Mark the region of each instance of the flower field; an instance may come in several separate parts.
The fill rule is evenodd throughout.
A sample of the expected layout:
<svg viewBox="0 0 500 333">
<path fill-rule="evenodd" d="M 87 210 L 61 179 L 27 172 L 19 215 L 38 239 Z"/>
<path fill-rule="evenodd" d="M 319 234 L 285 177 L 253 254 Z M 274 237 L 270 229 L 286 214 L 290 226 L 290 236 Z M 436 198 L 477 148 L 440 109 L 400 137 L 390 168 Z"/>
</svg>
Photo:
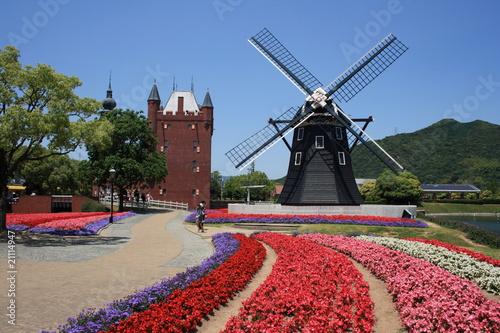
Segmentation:
<svg viewBox="0 0 500 333">
<path fill-rule="evenodd" d="M 376 276 L 385 282 L 399 312 L 403 323 L 410 332 L 500 332 L 500 304 L 484 297 L 478 286 L 468 279 L 461 278 L 423 259 L 416 258 L 403 252 L 392 250 L 387 247 L 369 241 L 341 236 L 334 236 L 317 234 L 299 236 L 348 255 L 368 269 Z"/>
<path fill-rule="evenodd" d="M 207 211 L 205 223 L 272 223 L 295 224 L 351 224 L 394 227 L 413 227 L 426 228 L 427 224 L 423 221 L 412 219 L 374 216 L 356 215 L 297 215 L 275 214 L 229 214 L 225 208 L 220 210 L 213 210 Z M 192 213 L 184 220 L 187 222 L 195 222 L 196 213 Z"/>
<path fill-rule="evenodd" d="M 424 242 L 422 243 L 430 244 L 448 249 L 459 253 L 463 253 L 468 255 L 476 259 L 490 264 L 496 267 L 500 267 L 500 260 L 494 259 L 481 253 L 479 253 L 463 248 L 457 246 L 436 240 L 431 239 L 427 239 L 413 238 L 414 239 L 405 238 L 406 240 Z"/>
<path fill-rule="evenodd" d="M 224 332 L 371 332 L 374 323 L 373 312 L 373 305 L 368 292 L 368 286 L 361 274 L 346 256 L 304 239 L 276 233 L 262 233 L 254 237 L 270 245 L 279 255 L 271 273 L 268 277 L 244 304 L 238 315 L 228 321 Z"/>
<path fill-rule="evenodd" d="M 500 268 L 465 254 L 446 249 L 446 248 L 420 242 L 415 242 L 407 240 L 386 237 L 360 236 L 356 238 L 363 240 L 386 246 L 390 249 L 405 253 L 414 257 L 423 259 L 459 277 L 474 281 L 480 287 L 488 291 L 498 295 L 500 294 Z"/>
<path fill-rule="evenodd" d="M 78 212 L 74 213 L 48 213 L 26 214 L 7 214 L 7 229 L 16 231 L 26 230 L 31 232 L 57 234 L 64 235 L 83 235 L 96 234 L 98 231 L 109 223 L 109 213 L 97 212 L 89 213 Z M 129 212 L 116 212 L 113 217 L 113 222 L 136 214 Z"/>
<path fill-rule="evenodd" d="M 243 235 L 233 235 L 241 243 L 237 252 L 217 268 L 208 274 L 193 282 L 185 289 L 177 289 L 162 302 L 153 304 L 145 311 L 133 314 L 127 319 L 111 327 L 107 332 L 125 332 L 129 333 L 144 332 L 187 332 L 195 327 L 202 318 L 218 308 L 222 303 L 226 303 L 236 292 L 242 290 L 260 268 L 265 257 L 265 249 L 260 243 Z"/>
<path fill-rule="evenodd" d="M 373 332 L 375 322 L 374 307 L 368 284 L 350 259 L 355 260 L 384 282 L 399 313 L 404 330 L 411 332 L 500 332 L 500 303 L 483 296 L 484 289 L 499 295 L 500 268 L 492 258 L 445 243 L 429 240 L 366 236 L 349 237 L 320 234 L 304 234 L 294 236 L 271 232 L 259 232 L 249 237 L 240 234 L 222 233 L 214 235 L 212 239 L 216 252 L 199 266 L 190 268 L 174 277 L 113 302 L 100 309 L 87 309 L 57 329 L 62 333 L 77 332 L 190 332 L 203 320 L 245 287 L 262 265 L 266 254 L 262 243 L 269 245 L 277 253 L 277 259 L 269 275 L 226 323 L 221 332 Z"/>
<path fill-rule="evenodd" d="M 242 235 L 234 235 L 227 233 L 213 235 L 212 241 L 217 251 L 198 266 L 189 268 L 184 272 L 124 298 L 113 302 L 101 309 L 88 309 L 58 328 L 58 332 L 70 333 L 117 332 L 186 332 L 187 327 L 194 327 L 199 320 L 219 306 L 222 302 L 226 302 L 235 292 L 242 289 L 250 280 L 253 275 L 262 265 L 265 255 L 265 249 L 259 242 Z"/>
</svg>

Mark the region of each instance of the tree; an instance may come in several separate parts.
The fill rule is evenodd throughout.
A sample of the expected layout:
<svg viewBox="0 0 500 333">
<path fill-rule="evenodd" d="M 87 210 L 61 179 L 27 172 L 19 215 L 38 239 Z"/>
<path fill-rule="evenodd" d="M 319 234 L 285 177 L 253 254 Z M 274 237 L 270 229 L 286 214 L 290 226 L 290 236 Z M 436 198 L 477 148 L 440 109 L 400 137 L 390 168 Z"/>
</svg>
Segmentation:
<svg viewBox="0 0 500 333">
<path fill-rule="evenodd" d="M 245 179 L 249 176 L 245 175 L 237 175 L 239 176 L 230 177 L 230 178 L 226 180 L 223 193 L 225 198 L 227 198 L 233 200 L 243 200 L 246 196 L 246 190 L 241 187 L 245 184 Z"/>
<path fill-rule="evenodd" d="M 102 114 L 102 117 L 114 125 L 110 135 L 112 143 L 106 147 L 99 145 L 87 145 L 89 161 L 83 161 L 80 166 L 81 172 L 89 182 L 94 180 L 97 185 L 102 186 L 109 183 L 109 169 L 116 169 L 116 175 L 113 182 L 118 191 L 120 200 L 119 205 L 119 210 L 123 210 L 123 200 L 128 190 L 132 191 L 136 188 L 152 187 L 154 183 L 162 182 L 167 174 L 165 154 L 155 150 L 157 139 L 149 124 L 149 120 L 137 111 L 116 109 Z"/>
<path fill-rule="evenodd" d="M 395 173 L 389 170 L 386 170 L 377 178 L 374 192 L 382 198 L 386 199 L 389 204 L 406 204 L 411 203 L 415 204 L 419 202 L 422 192 L 419 181 L 416 176 L 415 176 L 409 172 L 401 172 L 396 175 Z"/>
<path fill-rule="evenodd" d="M 359 191 L 361 195 L 365 201 L 376 201 L 382 198 L 376 194 L 376 181 L 367 181 L 367 182 L 363 184 L 359 190 Z"/>
<path fill-rule="evenodd" d="M 252 173 L 246 174 L 233 177 L 229 178 L 225 183 L 224 194 L 225 197 L 233 199 L 246 199 L 247 195 L 247 189 L 241 187 L 243 186 L 258 185 L 266 185 L 262 188 L 257 188 L 251 189 L 251 198 L 254 200 L 265 200 L 269 198 L 271 191 L 275 190 L 275 185 L 273 181 L 269 180 L 267 176 L 264 172 L 259 171 L 255 171 Z"/>
<path fill-rule="evenodd" d="M 220 173 L 219 171 L 215 171 L 211 173 L 210 190 L 210 196 L 211 200 L 221 200 L 222 195 L 223 177 Z"/>
<path fill-rule="evenodd" d="M 78 194 L 80 188 L 77 175 L 78 161 L 70 159 L 68 155 L 54 155 L 42 160 L 30 161 L 24 164 L 19 173 L 20 176 L 25 179 L 25 184 L 27 193 L 34 192 L 41 195 L 46 194 L 67 194 L 69 195 Z"/>
<path fill-rule="evenodd" d="M 41 160 L 56 155 L 64 155 L 72 151 L 85 142 L 107 144 L 107 133 L 110 127 L 109 123 L 91 119 L 96 115 L 101 103 L 93 99 L 87 98 L 81 98 L 75 94 L 73 90 L 82 84 L 76 77 L 69 77 L 55 72 L 49 65 L 39 64 L 35 67 L 27 65 L 23 67 L 18 60 L 20 55 L 18 50 L 11 46 L 6 46 L 4 51 L 0 49 L 0 201 L 0 232 L 6 230 L 6 214 L 8 206 L 7 196 L 8 192 L 7 183 L 25 163 L 29 161 Z"/>
</svg>

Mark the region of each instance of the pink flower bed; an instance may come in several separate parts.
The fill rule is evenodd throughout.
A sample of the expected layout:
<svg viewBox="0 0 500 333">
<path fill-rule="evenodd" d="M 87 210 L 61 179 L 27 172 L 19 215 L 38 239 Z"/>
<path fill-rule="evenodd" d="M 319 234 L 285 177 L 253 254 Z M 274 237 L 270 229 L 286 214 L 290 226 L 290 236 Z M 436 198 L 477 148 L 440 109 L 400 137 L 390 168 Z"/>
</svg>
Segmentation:
<svg viewBox="0 0 500 333">
<path fill-rule="evenodd" d="M 96 212 L 72 212 L 70 213 L 45 213 L 23 214 L 7 214 L 7 226 L 14 225 L 25 225 L 29 227 L 34 227 L 47 222 L 59 220 L 80 218 L 81 217 L 87 217 L 106 216 L 110 213 Z"/>
<path fill-rule="evenodd" d="M 274 233 L 262 233 L 253 237 L 270 245 L 279 255 L 271 273 L 265 281 L 244 303 L 238 315 L 231 318 L 227 323 L 224 332 L 371 332 L 374 323 L 373 312 L 373 304 L 369 296 L 368 287 L 361 274 L 346 256 L 309 241 L 286 235 Z"/>
<path fill-rule="evenodd" d="M 64 230 L 78 230 L 82 228 L 88 224 L 104 218 L 108 218 L 109 213 L 100 215 L 83 217 L 70 218 L 58 220 L 58 219 L 43 223 L 39 224 L 38 223 L 38 227 L 47 228 L 54 228 Z M 117 212 L 113 213 L 114 217 L 119 217 L 130 212 Z"/>
<path fill-rule="evenodd" d="M 335 236 L 320 234 L 308 234 L 300 237 L 334 249 L 350 256 L 367 268 L 375 275 L 386 283 L 388 289 L 394 299 L 404 325 L 412 332 L 500 332 L 500 304 L 484 297 L 477 285 L 465 279 L 460 278 L 424 260 L 415 258 L 401 252 L 392 250 L 380 245 L 343 236 Z"/>
<path fill-rule="evenodd" d="M 7 214 L 7 228 L 10 230 L 15 230 L 19 231 L 26 230 L 37 233 L 46 233 L 66 235 L 84 235 L 95 234 L 101 229 L 109 223 L 109 213 L 98 212 L 86 213 L 77 212 L 75 213 L 62 213 L 18 214 Z M 114 221 L 128 217 L 136 214 L 132 212 L 118 212 L 114 214 Z"/>
</svg>

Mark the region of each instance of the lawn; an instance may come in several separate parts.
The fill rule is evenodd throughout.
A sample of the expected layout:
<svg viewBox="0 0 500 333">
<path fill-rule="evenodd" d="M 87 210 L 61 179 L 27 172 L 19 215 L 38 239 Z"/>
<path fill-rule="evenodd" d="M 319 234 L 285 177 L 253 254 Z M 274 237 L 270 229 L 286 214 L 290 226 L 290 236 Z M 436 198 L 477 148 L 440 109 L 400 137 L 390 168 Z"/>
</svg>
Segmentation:
<svg viewBox="0 0 500 333">
<path fill-rule="evenodd" d="M 440 213 L 442 214 L 449 213 L 447 214 L 456 213 L 500 213 L 500 204 L 478 204 L 446 203 L 422 203 L 421 207 L 418 207 L 419 210 L 424 210 L 428 214 L 436 214 Z"/>
</svg>

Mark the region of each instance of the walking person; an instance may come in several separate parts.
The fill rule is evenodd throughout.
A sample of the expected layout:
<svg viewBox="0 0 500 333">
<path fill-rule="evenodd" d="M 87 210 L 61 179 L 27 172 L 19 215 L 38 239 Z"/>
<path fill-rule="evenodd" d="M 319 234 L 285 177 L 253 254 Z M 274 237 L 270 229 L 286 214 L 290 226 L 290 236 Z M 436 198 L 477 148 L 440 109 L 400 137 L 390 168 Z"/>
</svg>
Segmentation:
<svg viewBox="0 0 500 333">
<path fill-rule="evenodd" d="M 201 201 L 200 205 L 202 210 L 202 218 L 201 220 L 202 226 L 204 229 L 204 225 L 206 214 L 206 203 L 205 201 Z"/>
<path fill-rule="evenodd" d="M 198 228 L 198 232 L 204 232 L 203 221 L 203 216 L 204 212 L 202 207 L 199 203 L 196 207 L 196 224 Z"/>
</svg>

